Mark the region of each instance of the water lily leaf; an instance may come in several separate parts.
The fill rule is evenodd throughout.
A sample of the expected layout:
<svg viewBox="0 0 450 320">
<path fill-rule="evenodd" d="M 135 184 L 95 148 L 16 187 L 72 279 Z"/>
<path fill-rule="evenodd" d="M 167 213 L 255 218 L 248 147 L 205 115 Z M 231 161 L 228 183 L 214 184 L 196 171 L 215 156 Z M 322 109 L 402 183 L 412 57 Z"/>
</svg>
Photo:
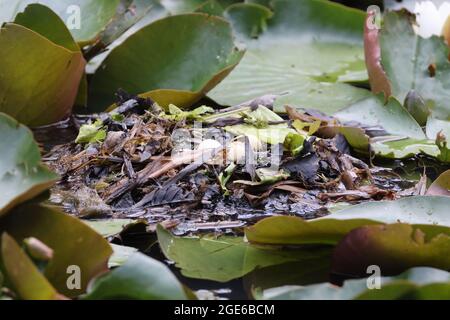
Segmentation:
<svg viewBox="0 0 450 320">
<path fill-rule="evenodd" d="M 30 4 L 25 9 L 25 10 L 17 15 L 14 22 L 36 32 L 56 44 L 74 52 L 81 51 L 67 27 L 57 14 L 47 7 L 39 4 Z"/>
<path fill-rule="evenodd" d="M 277 99 L 275 107 L 283 113 L 285 104 L 318 109 L 330 113 L 334 112 L 367 96 L 369 91 L 341 83 L 348 81 L 363 81 L 367 79 L 362 42 L 363 37 L 364 13 L 328 1 L 316 0 L 297 1 L 279 0 L 273 2 L 274 15 L 264 23 L 264 19 L 269 17 L 265 9 L 255 4 L 242 4 L 232 6 L 224 13 L 233 24 L 235 31 L 244 32 L 240 34 L 248 49 L 239 66 L 218 86 L 208 94 L 212 99 L 223 105 L 235 105 L 269 93 L 276 94 L 287 93 Z M 264 24 L 268 24 L 266 30 L 256 39 L 251 38 L 264 28 Z"/>
<path fill-rule="evenodd" d="M 113 248 L 113 253 L 109 260 L 108 265 L 109 268 L 114 268 L 122 265 L 128 261 L 131 256 L 139 250 L 133 247 L 111 244 L 112 250 Z"/>
<path fill-rule="evenodd" d="M 426 266 L 449 270 L 450 268 L 450 255 L 446 254 L 450 251 L 450 229 L 446 229 L 446 233 L 434 234 L 428 234 L 419 228 L 415 228 L 410 225 L 398 223 L 400 224 L 366 226 L 359 228 L 353 230 L 342 239 L 336 247 L 333 253 L 332 273 L 356 276 L 362 276 L 366 275 L 367 268 L 372 265 L 378 265 L 384 275 L 394 275 L 409 268 L 419 266 Z"/>
<path fill-rule="evenodd" d="M 21 299 L 30 300 L 51 300 L 60 299 L 61 297 L 45 277 L 34 264 L 22 248 L 18 245 L 14 239 L 5 232 L 2 234 L 1 243 L 1 249 L 2 261 L 5 274 L 14 291 Z"/>
<path fill-rule="evenodd" d="M 101 220 L 89 220 L 83 221 L 93 229 L 104 237 L 107 238 L 118 235 L 128 226 L 133 224 L 136 221 L 132 219 L 103 219 Z"/>
<path fill-rule="evenodd" d="M 51 0 L 0 0 L 0 23 L 14 21 L 17 14 L 25 9 L 30 4 L 35 3 L 39 3 L 52 9 L 68 26 L 76 41 L 85 44 L 94 41 L 99 34 L 109 23 L 116 13 L 120 0 L 61 0 L 57 1 Z"/>
<path fill-rule="evenodd" d="M 377 95 L 360 101 L 336 113 L 335 116 L 343 122 L 356 122 L 368 126 L 379 127 L 383 129 L 389 134 L 404 137 L 408 137 L 420 140 L 426 138 L 421 127 L 415 120 L 399 102 L 392 98 L 385 104 L 383 95 Z"/>
<path fill-rule="evenodd" d="M 426 193 L 427 195 L 438 196 L 450 196 L 450 170 L 448 170 L 443 173 L 431 184 Z"/>
<path fill-rule="evenodd" d="M 2 155 L 2 159 L 0 163 L 0 216 L 4 214 L 18 204 L 31 199 L 38 195 L 53 185 L 58 178 L 58 176 L 41 163 L 40 152 L 38 147 L 34 140 L 32 132 L 27 128 L 8 116 L 0 113 L 0 135 L 2 138 L 0 142 L 0 151 Z"/>
<path fill-rule="evenodd" d="M 450 121 L 441 120 L 433 117 L 429 117 L 427 121 L 426 128 L 426 134 L 428 138 L 432 140 L 436 140 L 439 134 L 446 138 L 446 140 L 450 140 Z"/>
<path fill-rule="evenodd" d="M 120 267 L 94 280 L 90 285 L 87 294 L 81 298 L 87 300 L 116 299 L 160 300 L 187 300 L 187 296 L 183 287 L 172 272 L 163 263 L 139 253 L 135 253 Z"/>
<path fill-rule="evenodd" d="M 159 226 L 157 230 L 159 244 L 166 257 L 176 262 L 181 271 L 184 276 L 200 279 L 207 279 L 222 282 L 226 282 L 243 276 L 256 269 L 286 263 L 286 262 L 305 261 L 321 258 L 330 254 L 330 248 L 318 248 L 298 250 L 284 250 L 274 247 L 259 247 L 253 246 L 245 242 L 243 238 L 226 236 L 216 237 L 209 235 L 200 238 L 178 237 L 173 236 L 166 230 Z"/>
<path fill-rule="evenodd" d="M 188 107 L 202 97 L 226 76 L 240 60 L 243 53 L 235 48 L 232 37 L 231 27 L 226 21 L 220 18 L 197 13 L 169 17 L 158 20 L 132 35 L 123 43 L 112 51 L 94 75 L 91 83 L 89 103 L 92 109 L 101 110 L 109 106 L 114 100 L 114 93 L 119 87 L 133 94 L 141 93 L 146 97 L 150 97 L 164 107 L 171 103 L 180 107 Z"/>
<path fill-rule="evenodd" d="M 67 116 L 72 108 L 77 94 L 80 81 L 84 71 L 85 61 L 81 53 L 68 50 L 51 42 L 37 33 L 17 24 L 6 24 L 0 31 L 0 68 L 2 72 L 0 76 L 0 110 L 14 117 L 19 121 L 31 126 L 37 126 L 56 122 Z"/>
<path fill-rule="evenodd" d="M 7 232 L 19 242 L 26 238 L 33 237 L 38 239 L 54 250 L 54 257 L 47 266 L 44 274 L 57 291 L 69 297 L 75 297 L 84 292 L 90 279 L 107 270 L 107 263 L 112 251 L 111 247 L 103 237 L 77 218 L 70 216 L 51 208 L 31 203 L 22 205 L 14 209 L 1 220 L 0 229 Z M 70 290 L 67 286 L 67 280 L 70 275 L 66 272 L 70 266 L 78 266 L 81 271 L 81 289 Z"/>
<path fill-rule="evenodd" d="M 450 94 L 448 88 L 450 88 L 450 63 L 448 59 L 448 49 L 447 45 L 442 38 L 435 36 L 425 39 L 415 34 L 412 24 L 413 18 L 405 11 L 399 12 L 389 12 L 385 14 L 384 21 L 384 25 L 380 35 L 380 39 L 382 59 L 382 64 L 391 84 L 392 90 L 392 94 L 400 101 L 404 101 L 408 93 L 413 89 L 422 97 L 434 116 L 444 119 L 450 117 Z"/>
<path fill-rule="evenodd" d="M 300 218 L 291 216 L 280 216 L 267 218 L 246 229 L 246 238 L 253 243 L 285 245 L 310 244 L 336 244 L 347 234 L 352 230 L 364 226 L 378 224 L 407 223 L 419 228 L 424 232 L 436 234 L 440 232 L 448 232 L 450 225 L 450 217 L 446 213 L 446 206 L 450 205 L 450 197 L 416 196 L 393 201 L 385 201 L 371 202 L 353 206 L 331 214 L 325 217 L 306 221 Z"/>
<path fill-rule="evenodd" d="M 421 140 L 406 138 L 386 137 L 385 141 L 380 140 L 372 143 L 371 145 L 371 149 L 375 155 L 385 157 L 383 158 L 400 159 L 410 158 L 420 154 L 425 154 L 436 158 L 440 156 L 440 152 L 439 148 L 434 141 L 428 140 Z"/>
<path fill-rule="evenodd" d="M 417 267 L 408 270 L 401 274 L 395 277 L 382 277 L 380 283 L 380 289 L 368 289 L 369 279 L 348 280 L 340 287 L 327 283 L 316 284 L 307 286 L 287 286 L 269 289 L 259 293 L 255 296 L 260 299 L 271 300 L 348 300 L 352 299 L 369 300 L 379 299 L 382 300 L 407 299 L 448 299 L 450 286 L 450 273 L 442 270 L 426 267 Z"/>
</svg>

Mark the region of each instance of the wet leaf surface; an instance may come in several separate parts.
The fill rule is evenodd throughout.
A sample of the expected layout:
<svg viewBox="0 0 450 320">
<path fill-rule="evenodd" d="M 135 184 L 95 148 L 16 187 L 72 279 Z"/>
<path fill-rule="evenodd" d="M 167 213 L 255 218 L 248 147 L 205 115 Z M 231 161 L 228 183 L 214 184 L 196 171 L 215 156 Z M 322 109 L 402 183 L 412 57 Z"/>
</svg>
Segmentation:
<svg viewBox="0 0 450 320">
<path fill-rule="evenodd" d="M 0 229 L 7 232 L 19 242 L 26 238 L 33 237 L 38 239 L 54 250 L 54 257 L 46 268 L 44 274 L 50 282 L 60 293 L 70 297 L 75 297 L 84 292 L 91 278 L 107 270 L 107 262 L 112 252 L 110 245 L 103 237 L 78 219 L 56 210 L 41 205 L 31 204 L 26 204 L 16 208 L 1 220 Z M 73 265 L 79 266 L 81 272 L 81 289 L 70 290 L 67 286 L 67 268 Z M 86 255 L 87 250 L 90 254 Z"/>
<path fill-rule="evenodd" d="M 267 29 L 256 38 L 245 41 L 247 52 L 238 67 L 208 95 L 215 101 L 224 105 L 234 105 L 267 94 L 285 94 L 276 100 L 276 109 L 284 111 L 284 105 L 289 104 L 293 106 L 306 106 L 330 113 L 368 96 L 367 91 L 342 83 L 348 81 L 364 81 L 368 78 L 364 65 L 364 58 L 362 46 L 362 29 L 364 22 L 364 16 L 361 11 L 353 10 L 323 1 L 274 1 L 274 16 L 266 21 Z M 248 30 L 260 30 L 262 8 L 249 4 L 230 7 L 225 14 L 237 25 L 233 29 L 245 32 L 244 36 L 248 36 Z"/>
<path fill-rule="evenodd" d="M 449 273 L 438 269 L 422 267 L 418 267 L 409 270 L 396 277 L 385 277 L 381 278 L 381 289 L 373 290 L 367 290 L 368 279 L 354 280 L 347 280 L 342 287 L 335 286 L 329 283 L 317 284 L 303 287 L 295 286 L 287 286 L 265 290 L 262 294 L 257 292 L 257 298 L 272 300 L 346 300 L 355 299 L 366 300 L 419 299 L 448 299 Z"/>
<path fill-rule="evenodd" d="M 81 298 L 85 300 L 114 299 L 158 300 L 186 300 L 187 296 L 182 285 L 178 281 L 168 268 L 163 263 L 146 256 L 140 253 L 135 253 L 121 266 L 106 274 L 101 276 L 93 281 L 88 288 L 88 293 Z"/>
<path fill-rule="evenodd" d="M 77 42 L 84 43 L 93 41 L 96 37 L 105 27 L 115 15 L 119 0 L 62 0 L 58 1 L 46 0 L 34 1 L 36 0 L 2 0 L 0 3 L 0 23 L 13 21 L 18 13 L 24 10 L 29 4 L 38 3 L 42 4 L 50 8 L 59 15 L 61 19 L 67 23 L 75 24 L 75 28 L 71 31 Z M 77 20 L 76 13 L 80 13 L 80 20 Z"/>
<path fill-rule="evenodd" d="M 227 22 L 221 19 L 201 14 L 189 14 L 162 19 L 140 30 L 130 37 L 110 54 L 97 71 L 92 80 L 89 103 L 92 109 L 103 110 L 114 102 L 114 93 L 119 87 L 135 94 L 142 94 L 153 99 L 163 106 L 167 106 L 171 103 L 187 107 L 199 100 L 208 91 L 224 78 L 240 60 L 242 53 L 236 49 L 232 40 L 231 28 Z M 159 69 L 161 65 L 165 66 L 163 70 Z M 174 39 L 182 39 L 182 41 L 174 41 Z"/>
<path fill-rule="evenodd" d="M 395 201 L 383 201 L 366 203 L 350 207 L 324 217 L 307 221 L 296 217 L 273 217 L 263 220 L 246 230 L 247 239 L 252 243 L 285 245 L 308 244 L 336 244 L 348 233 L 354 229 L 368 225 L 381 224 L 406 223 L 419 227 L 425 232 L 433 232 L 433 234 L 447 230 L 450 226 L 450 219 L 446 214 L 445 208 L 450 202 L 449 198 L 445 197 L 418 196 L 406 198 Z"/>
<path fill-rule="evenodd" d="M 13 119 L 5 115 L 0 113 L 0 136 L 3 138 L 0 142 L 0 151 L 2 155 L 2 160 L 0 164 L 0 216 L 6 213 L 15 206 L 25 201 L 29 200 L 43 192 L 55 183 L 58 178 L 58 176 L 41 163 L 41 159 L 39 149 L 33 138 L 32 132 L 24 126 L 20 125 Z"/>
</svg>

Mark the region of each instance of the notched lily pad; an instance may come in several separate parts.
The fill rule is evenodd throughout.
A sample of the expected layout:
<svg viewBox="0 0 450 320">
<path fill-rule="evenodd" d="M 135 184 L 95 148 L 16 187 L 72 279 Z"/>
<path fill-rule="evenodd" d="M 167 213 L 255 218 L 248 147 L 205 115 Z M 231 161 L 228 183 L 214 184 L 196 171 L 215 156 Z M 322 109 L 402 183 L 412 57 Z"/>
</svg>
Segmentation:
<svg viewBox="0 0 450 320">
<path fill-rule="evenodd" d="M 103 110 L 114 102 L 114 93 L 119 87 L 134 94 L 141 94 L 145 97 L 150 97 L 162 106 L 167 106 L 171 103 L 180 107 L 188 107 L 201 98 L 227 75 L 241 59 L 243 52 L 238 50 L 233 43 L 231 27 L 224 19 L 203 14 L 185 14 L 161 19 L 138 31 L 113 50 L 94 75 L 91 83 L 89 104 L 92 109 Z"/>
</svg>

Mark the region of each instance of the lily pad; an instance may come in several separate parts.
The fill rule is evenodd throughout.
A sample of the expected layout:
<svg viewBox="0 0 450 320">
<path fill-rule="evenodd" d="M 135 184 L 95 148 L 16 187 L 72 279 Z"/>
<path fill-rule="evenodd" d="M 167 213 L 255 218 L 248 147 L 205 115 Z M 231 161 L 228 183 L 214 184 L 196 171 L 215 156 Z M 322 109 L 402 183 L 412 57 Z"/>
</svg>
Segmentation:
<svg viewBox="0 0 450 320">
<path fill-rule="evenodd" d="M 395 277 L 381 277 L 380 289 L 367 289 L 368 279 L 351 280 L 345 281 L 343 286 L 340 287 L 327 283 L 316 284 L 307 286 L 286 286 L 265 290 L 255 296 L 260 299 L 273 300 L 346 300 L 354 299 L 367 300 L 379 299 L 380 300 L 403 299 L 449 299 L 450 281 L 450 273 L 439 269 L 424 267 L 417 267 L 409 270 Z"/>
<path fill-rule="evenodd" d="M 120 267 L 94 280 L 90 285 L 87 294 L 81 298 L 85 300 L 116 299 L 157 300 L 187 300 L 187 296 L 183 287 L 172 272 L 163 263 L 139 253 L 134 253 L 127 262 Z"/>
<path fill-rule="evenodd" d="M 118 235 L 123 231 L 125 227 L 133 223 L 136 220 L 130 219 L 111 219 L 107 220 L 104 219 L 100 220 L 89 220 L 83 221 L 88 225 L 97 232 L 106 238 Z"/>
<path fill-rule="evenodd" d="M 114 268 L 122 265 L 128 261 L 131 256 L 139 250 L 133 247 L 111 244 L 112 250 L 113 248 L 113 253 L 109 260 L 108 265 L 109 268 Z"/>
<path fill-rule="evenodd" d="M 322 258 L 330 254 L 329 248 L 312 248 L 300 250 L 284 250 L 274 247 L 257 247 L 245 242 L 243 238 L 226 236 L 216 237 L 209 235 L 198 238 L 190 237 L 175 237 L 162 227 L 158 227 L 157 233 L 160 246 L 166 257 L 176 262 L 183 275 L 192 278 L 214 280 L 214 281 L 225 282 L 241 277 L 256 269 L 281 264 L 288 262 L 308 261 Z"/>
<path fill-rule="evenodd" d="M 426 195 L 441 196 L 450 196 L 450 170 L 447 170 L 440 175 L 430 186 L 427 191 Z"/>
<path fill-rule="evenodd" d="M 238 67 L 218 86 L 208 94 L 212 99 L 223 105 L 235 105 L 269 93 L 276 94 L 287 93 L 277 99 L 275 107 L 283 113 L 285 104 L 319 109 L 330 114 L 367 96 L 370 92 L 343 83 L 349 81 L 367 81 L 362 42 L 363 36 L 364 16 L 363 12 L 326 1 L 318 0 L 297 1 L 279 0 L 273 2 L 274 14 L 271 19 L 263 13 L 265 9 L 255 4 L 243 4 L 231 6 L 224 14 L 233 22 L 235 31 L 244 32 L 239 36 L 244 39 L 248 50 Z M 257 36 L 257 31 L 263 31 Z M 267 21 L 262 20 L 267 17 Z"/>
<path fill-rule="evenodd" d="M 388 133 L 385 135 L 396 135 L 402 137 L 407 137 L 421 140 L 426 138 L 421 127 L 415 120 L 399 102 L 391 97 L 386 105 L 382 94 L 377 96 L 373 96 L 358 102 L 336 113 L 335 116 L 343 122 L 354 122 L 368 126 L 378 127 L 383 129 Z"/>
<path fill-rule="evenodd" d="M 95 276 L 108 270 L 107 265 L 112 249 L 106 240 L 99 234 L 78 219 L 42 205 L 30 203 L 17 207 L 1 220 L 0 230 L 6 231 L 19 242 L 26 238 L 33 237 L 38 239 L 54 250 L 54 257 L 47 266 L 44 274 L 57 291 L 69 297 L 75 297 L 85 292 L 88 282 Z M 81 274 L 81 289 L 69 289 L 67 285 L 69 275 L 67 271 L 70 266 L 76 266 L 80 268 Z"/>
<path fill-rule="evenodd" d="M 19 121 L 31 126 L 36 126 L 48 124 L 61 120 L 69 114 L 75 101 L 85 65 L 85 61 L 80 51 L 71 51 L 50 41 L 32 30 L 16 24 L 5 24 L 0 31 L 0 68 L 2 72 L 0 76 L 0 110 L 14 117 Z"/>
<path fill-rule="evenodd" d="M 450 227 L 450 216 L 446 214 L 446 207 L 450 205 L 450 198 L 434 196 L 416 196 L 393 201 L 385 201 L 371 202 L 353 206 L 331 214 L 325 217 L 306 221 L 300 218 L 291 216 L 280 216 L 267 218 L 246 229 L 246 237 L 251 243 L 286 245 L 313 244 L 336 244 L 347 234 L 352 230 L 366 225 L 402 223 L 407 223 L 419 228 L 426 233 L 435 234 L 448 231 Z"/>
<path fill-rule="evenodd" d="M 197 13 L 169 17 L 158 20 L 135 33 L 119 46 L 113 50 L 97 70 L 92 79 L 89 102 L 90 108 L 97 110 L 103 110 L 114 102 L 114 93 L 119 87 L 134 94 L 142 94 L 146 97 L 150 97 L 163 106 L 167 106 L 171 103 L 180 107 L 189 107 L 201 98 L 227 75 L 241 59 L 243 53 L 236 48 L 233 43 L 231 27 L 226 21 L 220 18 Z"/>
<path fill-rule="evenodd" d="M 2 138 L 0 142 L 0 152 L 2 155 L 2 159 L 0 163 L 0 216 L 4 214 L 20 203 L 31 199 L 43 192 L 53 185 L 58 178 L 58 176 L 41 163 L 40 152 L 38 146 L 34 140 L 32 132 L 27 128 L 8 116 L 0 113 L 0 135 Z"/>
<path fill-rule="evenodd" d="M 59 15 L 62 20 L 67 24 L 76 41 L 84 44 L 94 41 L 99 34 L 109 23 L 116 13 L 120 0 L 60 0 L 56 1 L 52 0 L 0 0 L 0 23 L 14 21 L 17 14 L 25 9 L 27 5 L 34 3 L 40 3 L 50 8 Z"/>
<path fill-rule="evenodd" d="M 449 51 L 447 45 L 442 38 L 435 36 L 425 39 L 416 34 L 412 25 L 413 18 L 405 11 L 385 13 L 384 25 L 380 35 L 381 55 L 381 62 L 388 77 L 391 85 L 392 93 L 399 101 L 404 101 L 407 95 L 411 90 L 415 90 L 424 100 L 427 106 L 431 110 L 433 115 L 444 120 L 450 116 L 450 95 L 449 91 L 450 85 L 450 63 L 448 59 Z"/>
<path fill-rule="evenodd" d="M 19 246 L 13 238 L 6 233 L 3 233 L 1 241 L 1 250 L 3 267 L 8 280 L 12 285 L 14 291 L 21 299 L 30 300 L 54 300 L 60 298 L 60 296 L 54 288 L 34 264 L 32 260 L 27 255 L 23 249 Z"/>
<path fill-rule="evenodd" d="M 364 276 L 368 267 L 372 265 L 376 265 L 380 268 L 383 275 L 395 275 L 409 268 L 419 266 L 426 266 L 438 268 L 446 270 L 450 269 L 450 235 L 450 228 L 445 233 L 433 234 L 429 234 L 425 232 L 419 227 L 415 228 L 410 225 L 404 224 L 392 224 L 390 225 L 376 225 L 366 226 L 353 230 L 342 239 L 333 252 L 333 257 L 332 272 L 339 274 L 355 276 Z"/>
</svg>

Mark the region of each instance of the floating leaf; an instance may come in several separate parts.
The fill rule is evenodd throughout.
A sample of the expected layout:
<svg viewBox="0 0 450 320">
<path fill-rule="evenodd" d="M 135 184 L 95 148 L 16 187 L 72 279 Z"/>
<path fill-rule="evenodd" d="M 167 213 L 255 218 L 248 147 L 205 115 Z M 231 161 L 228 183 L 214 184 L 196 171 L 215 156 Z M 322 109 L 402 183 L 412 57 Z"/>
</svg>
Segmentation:
<svg viewBox="0 0 450 320">
<path fill-rule="evenodd" d="M 135 33 L 119 46 L 112 51 L 94 75 L 91 83 L 89 105 L 96 110 L 103 110 L 114 102 L 114 93 L 119 87 L 133 94 L 142 94 L 146 97 L 150 97 L 163 106 L 167 106 L 171 103 L 181 107 L 188 107 L 201 98 L 227 75 L 241 59 L 243 53 L 236 49 L 233 42 L 231 28 L 227 22 L 220 18 L 201 14 L 187 14 L 160 19 Z"/>
<path fill-rule="evenodd" d="M 107 26 L 116 13 L 120 0 L 60 0 L 56 1 L 52 0 L 0 0 L 0 23 L 14 21 L 17 14 L 25 9 L 29 4 L 36 3 L 42 4 L 50 8 L 59 15 L 62 20 L 66 23 L 77 42 L 84 44 L 94 41 L 102 30 Z"/>
<path fill-rule="evenodd" d="M 2 138 L 0 142 L 0 152 L 2 155 L 2 159 L 0 163 L 0 216 L 4 214 L 18 204 L 31 199 L 38 195 L 50 187 L 58 178 L 58 176 L 41 163 L 40 152 L 38 147 L 33 138 L 32 132 L 27 128 L 8 116 L 0 113 L 0 135 Z"/>
<path fill-rule="evenodd" d="M 448 170 L 443 173 L 431 184 L 426 193 L 427 195 L 438 196 L 450 196 L 450 170 Z"/>
<path fill-rule="evenodd" d="M 12 284 L 13 289 L 21 299 L 30 300 L 53 300 L 62 298 L 35 265 L 25 252 L 16 242 L 13 238 L 6 233 L 3 233 L 1 240 L 1 249 L 2 261 L 8 281 Z"/>
<path fill-rule="evenodd" d="M 404 101 L 407 95 L 411 90 L 415 90 L 424 100 L 427 106 L 431 111 L 434 116 L 444 119 L 450 116 L 450 94 L 448 88 L 450 85 L 450 63 L 448 59 L 448 49 L 447 45 L 442 38 L 435 36 L 425 39 L 415 34 L 412 24 L 413 18 L 405 11 L 398 12 L 389 12 L 385 14 L 383 28 L 381 32 L 380 39 L 383 66 L 390 81 L 392 89 L 392 94 L 400 101 Z"/>
<path fill-rule="evenodd" d="M 283 113 L 285 104 L 318 109 L 330 113 L 334 112 L 367 96 L 368 91 L 342 83 L 348 81 L 364 81 L 368 78 L 365 68 L 362 42 L 364 19 L 364 13 L 328 1 L 312 0 L 298 1 L 281 0 L 273 2 L 274 12 L 273 18 L 267 19 L 267 29 L 256 39 L 248 39 L 248 31 L 254 37 L 255 31 L 261 30 L 262 19 L 268 16 L 261 13 L 262 7 L 252 4 L 243 4 L 230 7 L 225 14 L 235 24 L 233 29 L 244 32 L 240 38 L 247 38 L 245 42 L 248 49 L 243 59 L 236 69 L 208 95 L 214 100 L 223 105 L 235 105 L 269 93 L 276 94 L 287 93 L 277 99 L 275 107 Z"/>
<path fill-rule="evenodd" d="M 183 287 L 169 269 L 163 263 L 146 256 L 140 253 L 135 253 L 120 267 L 94 280 L 90 285 L 87 294 L 81 298 L 88 300 L 113 299 L 160 300 L 186 300 L 187 296 Z"/>
<path fill-rule="evenodd" d="M 6 24 L 0 31 L 0 68 L 2 72 L 0 76 L 0 110 L 14 117 L 19 121 L 31 126 L 37 126 L 52 123 L 60 120 L 69 114 L 75 101 L 80 81 L 84 71 L 85 61 L 80 51 L 72 51 L 55 44 L 33 31 L 17 24 Z"/>
<path fill-rule="evenodd" d="M 107 262 L 113 250 L 104 238 L 78 219 L 47 207 L 31 203 L 17 207 L 1 220 L 0 230 L 6 231 L 19 242 L 26 238 L 33 237 L 38 239 L 54 250 L 54 257 L 47 266 L 44 274 L 53 286 L 61 293 L 70 297 L 75 297 L 84 292 L 91 278 L 107 270 Z M 70 266 L 76 266 L 80 268 L 81 274 L 81 289 L 70 290 L 67 286 L 67 279 L 71 275 L 67 273 Z"/>
<path fill-rule="evenodd" d="M 175 237 L 161 227 L 157 227 L 158 239 L 161 248 L 167 258 L 175 261 L 182 272 L 184 276 L 201 279 L 207 279 L 222 282 L 226 282 L 243 276 L 256 269 L 274 265 L 282 264 L 287 262 L 306 261 L 322 258 L 330 254 L 329 248 L 318 248 L 299 250 L 282 250 L 278 248 L 252 246 L 244 241 L 242 237 L 235 237 L 223 236 L 216 238 L 209 235 L 198 238 Z"/>
<path fill-rule="evenodd" d="M 300 218 L 291 216 L 280 216 L 267 218 L 246 229 L 246 235 L 248 240 L 253 243 L 285 245 L 310 244 L 336 244 L 347 234 L 352 230 L 364 226 L 378 224 L 407 223 L 419 228 L 425 232 L 448 232 L 450 225 L 450 216 L 446 214 L 446 207 L 450 205 L 450 197 L 415 196 L 394 201 L 386 201 L 370 202 L 350 207 L 324 217 L 306 221 Z"/>
<path fill-rule="evenodd" d="M 419 227 L 416 228 L 410 225 L 400 224 L 382 225 L 374 225 L 361 227 L 353 230 L 342 239 L 336 247 L 333 253 L 333 257 L 332 272 L 339 274 L 355 276 L 364 276 L 369 266 L 374 265 L 379 266 L 384 275 L 393 275 L 412 267 L 421 266 L 426 266 L 438 268 L 446 270 L 450 270 L 450 255 L 446 254 L 450 251 L 450 229 L 447 229 L 445 233 L 425 232 Z"/>
<path fill-rule="evenodd" d="M 109 268 L 114 268 L 122 265 L 127 261 L 128 261 L 131 256 L 139 250 L 133 247 L 111 244 L 112 250 L 113 248 L 113 253 L 109 260 L 108 265 Z"/>
<path fill-rule="evenodd" d="M 336 113 L 335 116 L 343 122 L 356 122 L 368 126 L 378 127 L 385 130 L 387 134 L 412 138 L 420 140 L 427 139 L 420 126 L 401 104 L 396 100 L 391 98 L 385 106 L 383 95 L 378 95 L 360 101 Z"/>
<path fill-rule="evenodd" d="M 437 269 L 425 267 L 418 267 L 409 270 L 395 277 L 382 277 L 380 280 L 381 289 L 368 289 L 369 279 L 349 280 L 344 282 L 344 286 L 340 287 L 327 283 L 316 284 L 307 286 L 287 286 L 269 289 L 257 294 L 257 298 L 269 300 L 347 300 L 354 299 L 367 300 L 422 299 L 449 299 L 450 281 L 450 273 Z"/>
</svg>

